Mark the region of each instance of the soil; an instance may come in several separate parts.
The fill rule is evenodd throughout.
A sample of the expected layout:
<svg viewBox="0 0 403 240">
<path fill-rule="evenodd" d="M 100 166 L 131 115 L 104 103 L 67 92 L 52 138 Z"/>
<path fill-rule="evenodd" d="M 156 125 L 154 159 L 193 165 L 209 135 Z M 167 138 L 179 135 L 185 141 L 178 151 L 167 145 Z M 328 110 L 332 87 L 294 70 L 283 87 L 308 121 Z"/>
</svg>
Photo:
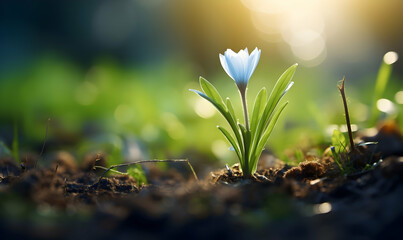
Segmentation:
<svg viewBox="0 0 403 240">
<path fill-rule="evenodd" d="M 290 166 L 270 155 L 262 157 L 258 172 L 250 179 L 244 179 L 238 165 L 218 170 L 197 181 L 193 177 L 173 168 L 163 171 L 153 166 L 149 167 L 148 185 L 140 185 L 132 178 L 126 175 L 112 175 L 99 179 L 104 170 L 93 170 L 92 166 L 97 156 L 88 159 L 79 167 L 72 156 L 64 152 L 55 154 L 53 164 L 45 168 L 35 165 L 38 158 L 26 159 L 20 166 L 11 158 L 3 157 L 0 161 L 0 232 L 1 239 L 152 239 L 244 239 L 248 238 L 265 239 L 401 239 L 403 235 L 403 156 L 390 154 L 386 159 L 376 159 L 372 168 L 364 169 L 345 175 L 341 174 L 331 157 L 311 158 L 295 167 Z M 96 165 L 106 165 L 102 159 Z"/>
</svg>

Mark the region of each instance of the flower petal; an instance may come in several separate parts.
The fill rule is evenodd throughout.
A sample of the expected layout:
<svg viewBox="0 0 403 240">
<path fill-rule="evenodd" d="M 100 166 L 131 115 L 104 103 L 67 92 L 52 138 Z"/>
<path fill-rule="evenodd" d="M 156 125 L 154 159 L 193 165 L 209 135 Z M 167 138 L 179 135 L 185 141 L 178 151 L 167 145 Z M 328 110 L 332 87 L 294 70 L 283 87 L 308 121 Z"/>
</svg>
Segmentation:
<svg viewBox="0 0 403 240">
<path fill-rule="evenodd" d="M 246 84 L 248 81 L 249 80 L 248 76 L 249 68 L 248 70 L 248 65 L 249 57 L 248 50 L 246 47 L 245 50 L 240 50 L 238 54 L 238 57 L 242 63 L 242 67 L 241 65 L 240 70 L 241 76 L 242 76 L 240 80 L 244 83 Z"/>
<path fill-rule="evenodd" d="M 230 71 L 232 74 L 233 78 L 237 84 L 242 82 L 241 68 L 243 67 L 240 59 L 237 54 L 233 55 L 232 52 L 233 54 L 232 50 L 230 51 L 226 50 L 225 55 L 226 61 Z"/>
<path fill-rule="evenodd" d="M 235 80 L 233 75 L 228 66 L 227 60 L 226 59 L 224 55 L 220 54 L 219 55 L 219 56 L 221 64 L 225 71 L 231 78 Z"/>
<path fill-rule="evenodd" d="M 249 58 L 248 71 L 248 75 L 247 73 L 248 80 L 249 80 L 255 69 L 258 63 L 260 58 L 261 50 L 260 50 L 256 47 L 252 53 L 251 54 Z"/>
<path fill-rule="evenodd" d="M 222 66 L 227 74 L 235 81 L 238 86 L 243 88 L 247 86 L 248 82 L 256 67 L 260 58 L 261 51 L 256 47 L 253 52 L 249 56 L 248 48 L 242 49 L 237 53 L 228 48 L 223 54 L 219 54 L 220 61 Z"/>
</svg>

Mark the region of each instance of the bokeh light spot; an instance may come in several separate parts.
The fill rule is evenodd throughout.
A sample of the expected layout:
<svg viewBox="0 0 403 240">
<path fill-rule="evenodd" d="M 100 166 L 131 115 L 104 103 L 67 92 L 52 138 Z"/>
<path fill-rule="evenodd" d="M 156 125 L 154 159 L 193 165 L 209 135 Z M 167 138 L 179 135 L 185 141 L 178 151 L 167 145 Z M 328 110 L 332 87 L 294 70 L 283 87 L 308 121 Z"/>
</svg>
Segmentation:
<svg viewBox="0 0 403 240">
<path fill-rule="evenodd" d="M 142 139 L 144 139 L 146 141 L 151 142 L 157 140 L 159 136 L 159 131 L 157 127 L 152 124 L 147 124 L 142 128 L 141 133 Z"/>
<path fill-rule="evenodd" d="M 385 54 L 383 59 L 386 64 L 390 65 L 395 63 L 398 59 L 398 55 L 397 53 L 393 51 L 390 51 Z"/>
<path fill-rule="evenodd" d="M 318 204 L 314 205 L 314 206 L 313 210 L 315 214 L 322 214 L 329 213 L 332 209 L 332 205 L 328 202 L 324 202 L 326 203 Z"/>
<path fill-rule="evenodd" d="M 403 91 L 400 91 L 395 94 L 395 99 L 398 104 L 403 104 Z"/>
<path fill-rule="evenodd" d="M 379 99 L 377 102 L 377 108 L 381 111 L 386 113 L 391 114 L 395 111 L 395 107 L 392 101 L 391 101 L 387 99 Z"/>
<path fill-rule="evenodd" d="M 198 115 L 203 118 L 210 118 L 214 116 L 216 112 L 216 111 L 212 105 L 210 103 L 203 99 L 197 99 L 195 103 L 194 109 L 197 115 Z"/>
<path fill-rule="evenodd" d="M 133 120 L 134 115 L 133 110 L 133 108 L 127 105 L 123 104 L 121 104 L 115 109 L 114 116 L 116 120 L 117 121 L 121 124 L 125 124 L 128 123 Z"/>
<path fill-rule="evenodd" d="M 165 124 L 165 128 L 168 134 L 171 138 L 176 140 L 180 139 L 184 137 L 186 133 L 186 130 L 184 126 L 177 118 L 174 114 L 170 113 L 164 113 L 162 116 L 163 120 Z"/>
<path fill-rule="evenodd" d="M 211 145 L 211 149 L 213 153 L 216 157 L 221 159 L 225 158 L 229 151 L 230 151 L 229 148 L 228 144 L 224 141 L 222 140 L 215 140 Z"/>
</svg>

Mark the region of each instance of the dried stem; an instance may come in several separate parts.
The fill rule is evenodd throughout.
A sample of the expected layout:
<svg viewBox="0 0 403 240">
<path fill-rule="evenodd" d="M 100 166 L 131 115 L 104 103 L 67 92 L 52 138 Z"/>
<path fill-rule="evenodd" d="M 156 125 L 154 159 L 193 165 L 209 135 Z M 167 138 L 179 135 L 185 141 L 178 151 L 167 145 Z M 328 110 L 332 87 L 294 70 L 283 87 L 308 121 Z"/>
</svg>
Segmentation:
<svg viewBox="0 0 403 240">
<path fill-rule="evenodd" d="M 188 159 L 173 159 L 157 160 L 153 159 L 155 160 L 142 160 L 134 162 L 125 163 L 121 164 L 113 165 L 106 169 L 104 173 L 102 174 L 97 183 L 97 188 L 98 188 L 100 184 L 99 184 L 102 179 L 106 174 L 109 171 L 114 168 L 119 167 L 123 167 L 132 165 L 137 164 L 147 163 L 156 162 L 186 162 L 188 165 L 193 175 L 197 182 L 198 180 L 198 178 L 193 168 Z"/>
<path fill-rule="evenodd" d="M 354 151 L 354 144 L 352 134 L 351 125 L 349 115 L 345 93 L 345 77 L 342 78 L 340 85 L 337 86 L 341 94 L 343 102 L 345 113 L 346 122 L 348 130 L 349 138 L 351 147 L 351 151 Z"/>
</svg>

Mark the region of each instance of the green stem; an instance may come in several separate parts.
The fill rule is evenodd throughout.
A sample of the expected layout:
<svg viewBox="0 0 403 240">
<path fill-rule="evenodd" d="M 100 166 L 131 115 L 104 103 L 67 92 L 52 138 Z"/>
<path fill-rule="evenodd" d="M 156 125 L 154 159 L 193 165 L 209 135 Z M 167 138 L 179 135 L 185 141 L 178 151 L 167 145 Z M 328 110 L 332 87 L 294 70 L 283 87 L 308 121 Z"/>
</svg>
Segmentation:
<svg viewBox="0 0 403 240">
<path fill-rule="evenodd" d="M 246 100 L 246 87 L 243 91 L 241 90 L 240 90 L 243 106 L 244 110 L 245 126 L 248 132 L 250 131 L 249 125 L 249 121 L 247 105 Z"/>
<path fill-rule="evenodd" d="M 246 132 L 244 142 L 244 150 L 245 148 L 244 155 L 244 165 L 245 171 L 243 171 L 243 174 L 245 178 L 249 178 L 251 175 L 251 166 L 249 166 L 249 158 L 250 138 L 250 134 L 249 119 L 247 106 L 246 97 L 246 90 L 247 88 L 246 87 L 241 89 L 240 90 L 242 101 L 244 112 L 245 124 Z"/>
</svg>

